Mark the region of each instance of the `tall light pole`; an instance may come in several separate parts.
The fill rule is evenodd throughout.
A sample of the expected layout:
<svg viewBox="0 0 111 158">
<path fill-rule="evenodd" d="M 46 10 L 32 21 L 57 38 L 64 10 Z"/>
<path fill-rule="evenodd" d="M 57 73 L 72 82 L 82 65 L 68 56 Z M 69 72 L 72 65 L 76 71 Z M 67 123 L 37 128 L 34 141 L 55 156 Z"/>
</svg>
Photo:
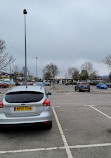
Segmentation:
<svg viewBox="0 0 111 158">
<path fill-rule="evenodd" d="M 27 88 L 27 56 L 26 43 L 26 18 L 27 10 L 25 9 L 23 10 L 24 18 L 24 22 L 25 36 L 25 85 Z"/>
<path fill-rule="evenodd" d="M 36 83 L 37 81 L 37 56 L 36 58 Z"/>
<path fill-rule="evenodd" d="M 11 87 L 11 62 L 10 64 L 10 89 Z"/>
</svg>

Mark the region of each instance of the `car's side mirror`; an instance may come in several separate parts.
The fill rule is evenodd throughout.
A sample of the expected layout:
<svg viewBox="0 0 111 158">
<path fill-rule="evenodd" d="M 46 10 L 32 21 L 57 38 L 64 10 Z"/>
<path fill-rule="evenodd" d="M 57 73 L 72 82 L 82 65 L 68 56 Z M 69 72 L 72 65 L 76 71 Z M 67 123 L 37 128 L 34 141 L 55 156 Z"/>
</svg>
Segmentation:
<svg viewBox="0 0 111 158">
<path fill-rule="evenodd" d="M 51 95 L 51 92 L 48 92 L 47 95 Z"/>
</svg>

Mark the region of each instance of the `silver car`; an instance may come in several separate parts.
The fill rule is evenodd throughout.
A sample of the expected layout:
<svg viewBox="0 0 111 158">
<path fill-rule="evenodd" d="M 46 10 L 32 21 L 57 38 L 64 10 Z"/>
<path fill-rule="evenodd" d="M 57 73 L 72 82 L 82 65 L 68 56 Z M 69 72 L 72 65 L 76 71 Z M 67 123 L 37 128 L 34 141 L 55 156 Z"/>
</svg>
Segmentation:
<svg viewBox="0 0 111 158">
<path fill-rule="evenodd" d="M 8 91 L 4 96 L 2 102 L 0 102 L 0 126 L 20 125 L 35 124 L 33 123 L 43 124 L 47 129 L 51 129 L 52 125 L 52 108 L 50 104 L 50 102 L 47 96 L 52 94 L 50 93 L 47 94 L 43 86 L 28 86 L 27 88 L 24 86 L 16 86 Z"/>
</svg>

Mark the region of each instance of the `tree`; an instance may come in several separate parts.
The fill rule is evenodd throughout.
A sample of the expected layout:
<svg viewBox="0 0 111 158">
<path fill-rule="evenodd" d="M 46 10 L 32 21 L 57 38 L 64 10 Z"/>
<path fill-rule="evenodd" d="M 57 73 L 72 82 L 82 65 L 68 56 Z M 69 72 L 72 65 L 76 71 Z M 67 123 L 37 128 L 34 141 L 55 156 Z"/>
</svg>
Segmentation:
<svg viewBox="0 0 111 158">
<path fill-rule="evenodd" d="M 109 80 L 111 83 L 111 71 L 109 74 Z"/>
<path fill-rule="evenodd" d="M 50 73 L 48 72 L 47 72 L 43 74 L 43 78 L 47 80 L 51 79 Z"/>
<path fill-rule="evenodd" d="M 59 71 L 58 66 L 52 63 L 51 63 L 47 65 L 46 65 L 43 70 L 43 78 L 46 79 L 54 79 L 59 73 Z"/>
<path fill-rule="evenodd" d="M 6 49 L 6 45 L 5 41 L 0 39 L 0 70 L 1 70 L 6 67 L 10 64 L 16 60 L 12 57 L 14 56 L 9 56 L 7 52 L 6 54 L 4 51 Z"/>
<path fill-rule="evenodd" d="M 80 79 L 83 80 L 87 80 L 88 78 L 88 72 L 86 70 L 82 70 L 80 74 Z"/>
<path fill-rule="evenodd" d="M 18 66 L 14 66 L 12 70 L 12 76 L 16 84 L 18 81 L 18 77 L 19 71 Z"/>
<path fill-rule="evenodd" d="M 30 80 L 28 81 L 32 80 L 32 76 L 28 68 L 27 69 L 27 80 Z M 25 66 L 23 66 L 21 71 L 20 74 L 24 79 L 25 77 Z"/>
<path fill-rule="evenodd" d="M 68 73 L 70 77 L 74 80 L 78 80 L 79 78 L 79 72 L 77 68 L 73 67 L 69 67 L 68 69 Z"/>
<path fill-rule="evenodd" d="M 105 57 L 104 63 L 110 67 L 111 69 L 111 55 L 109 55 Z M 109 77 L 109 81 L 111 81 L 111 72 L 110 70 Z"/>
<path fill-rule="evenodd" d="M 105 57 L 104 63 L 108 65 L 110 68 L 111 66 L 111 55 L 107 55 L 109 56 Z"/>
<path fill-rule="evenodd" d="M 94 71 L 90 74 L 89 79 L 92 80 L 97 80 L 98 76 L 98 75 L 96 71 Z"/>
<path fill-rule="evenodd" d="M 86 70 L 88 74 L 88 77 L 93 71 L 93 64 L 90 62 L 84 62 L 86 63 L 82 64 L 81 68 L 82 70 Z"/>
</svg>

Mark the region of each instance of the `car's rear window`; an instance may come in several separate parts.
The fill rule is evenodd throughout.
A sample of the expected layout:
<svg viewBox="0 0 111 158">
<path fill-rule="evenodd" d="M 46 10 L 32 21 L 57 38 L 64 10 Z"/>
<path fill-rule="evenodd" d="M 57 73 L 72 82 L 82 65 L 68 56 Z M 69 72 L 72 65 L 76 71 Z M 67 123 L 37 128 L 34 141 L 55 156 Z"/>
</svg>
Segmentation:
<svg viewBox="0 0 111 158">
<path fill-rule="evenodd" d="M 82 83 L 82 86 L 88 86 L 88 83 Z"/>
<path fill-rule="evenodd" d="M 34 102 L 38 102 L 43 99 L 44 95 L 44 94 L 40 92 L 28 91 L 21 91 L 17 92 L 11 92 L 6 94 L 5 96 L 5 100 L 10 103 L 25 103 Z"/>
</svg>

